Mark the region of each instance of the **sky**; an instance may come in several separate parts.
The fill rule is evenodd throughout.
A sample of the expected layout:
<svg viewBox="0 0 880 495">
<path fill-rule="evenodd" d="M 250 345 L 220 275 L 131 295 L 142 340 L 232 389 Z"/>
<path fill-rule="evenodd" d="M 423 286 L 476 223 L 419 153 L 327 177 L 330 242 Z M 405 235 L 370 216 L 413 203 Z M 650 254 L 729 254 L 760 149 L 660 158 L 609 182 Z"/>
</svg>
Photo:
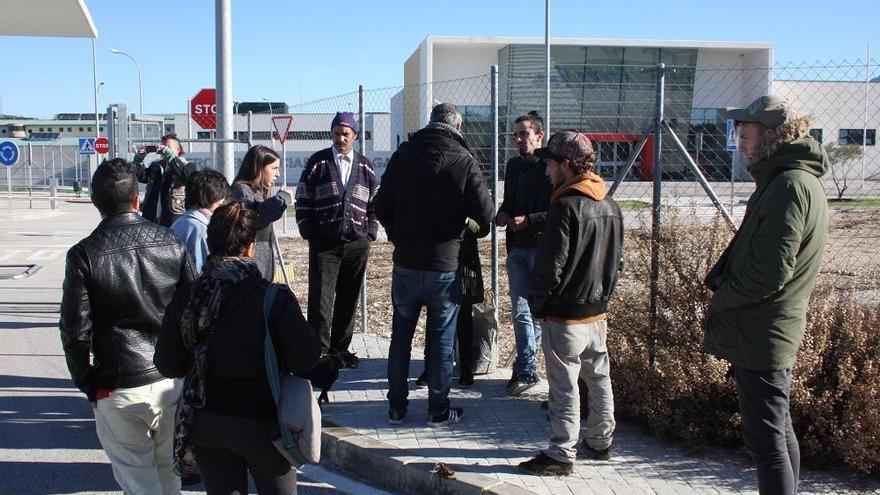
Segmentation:
<svg viewBox="0 0 880 495">
<path fill-rule="evenodd" d="M 233 101 L 259 101 L 263 98 L 293 104 L 355 91 L 360 83 L 369 89 L 403 85 L 403 64 L 427 35 L 544 36 L 544 0 L 372 0 L 366 1 L 232 0 L 232 41 Z M 551 0 L 551 36 L 633 39 L 773 42 L 776 62 L 852 61 L 866 59 L 867 44 L 871 44 L 873 60 L 880 61 L 880 0 L 850 0 L 846 2 L 740 0 L 735 2 L 657 1 L 630 0 L 626 2 L 578 0 Z M 105 82 L 98 99 L 102 112 L 108 103 L 125 102 L 137 113 L 138 85 L 136 68 L 129 58 L 109 52 L 110 47 L 126 51 L 139 61 L 143 70 L 145 113 L 184 113 L 187 101 L 201 88 L 215 86 L 214 0 L 85 0 L 98 30 L 97 49 L 98 80 Z M 0 77 L 0 113 L 46 118 L 61 112 L 93 112 L 91 40 L 85 39 L 0 36 L 0 54 L 5 58 L 4 73 Z"/>
</svg>

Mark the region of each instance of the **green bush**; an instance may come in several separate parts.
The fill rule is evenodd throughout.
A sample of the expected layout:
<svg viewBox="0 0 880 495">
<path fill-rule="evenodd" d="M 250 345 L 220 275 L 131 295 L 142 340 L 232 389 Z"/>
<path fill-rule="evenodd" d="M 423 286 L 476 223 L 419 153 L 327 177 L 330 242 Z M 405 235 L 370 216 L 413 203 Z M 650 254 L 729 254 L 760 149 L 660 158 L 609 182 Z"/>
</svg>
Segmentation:
<svg viewBox="0 0 880 495">
<path fill-rule="evenodd" d="M 708 224 L 695 218 L 682 218 L 673 213 L 665 218 L 661 238 L 657 331 L 652 334 L 650 326 L 650 228 L 629 231 L 625 250 L 624 269 L 609 311 L 609 341 L 617 414 L 639 422 L 657 436 L 694 445 L 741 445 L 735 383 L 727 362 L 713 358 L 703 351 L 703 321 L 711 293 L 703 287 L 702 280 L 731 238 L 730 230 L 717 219 Z M 795 366 L 791 400 L 792 416 L 804 461 L 819 467 L 845 464 L 863 472 L 880 471 L 880 322 L 877 307 L 858 300 L 858 293 L 837 290 L 831 276 L 821 276 L 812 296 L 805 338 Z M 652 348 L 656 356 L 652 367 Z"/>
</svg>

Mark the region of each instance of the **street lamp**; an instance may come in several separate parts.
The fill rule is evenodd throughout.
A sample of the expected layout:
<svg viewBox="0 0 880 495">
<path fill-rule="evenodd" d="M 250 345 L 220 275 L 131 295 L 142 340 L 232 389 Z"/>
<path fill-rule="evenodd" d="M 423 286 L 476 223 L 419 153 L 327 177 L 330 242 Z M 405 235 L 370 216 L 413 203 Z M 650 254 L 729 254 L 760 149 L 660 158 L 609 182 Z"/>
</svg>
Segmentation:
<svg viewBox="0 0 880 495">
<path fill-rule="evenodd" d="M 143 86 L 143 81 L 141 68 L 139 64 L 136 59 L 129 54 L 123 51 L 111 47 L 110 51 L 111 53 L 123 55 L 127 57 L 133 61 L 136 66 L 138 73 L 139 85 L 140 107 L 140 113 L 144 114 Z"/>
<path fill-rule="evenodd" d="M 100 89 L 105 85 L 105 81 L 100 81 L 97 88 L 97 91 L 100 92 Z"/>
</svg>

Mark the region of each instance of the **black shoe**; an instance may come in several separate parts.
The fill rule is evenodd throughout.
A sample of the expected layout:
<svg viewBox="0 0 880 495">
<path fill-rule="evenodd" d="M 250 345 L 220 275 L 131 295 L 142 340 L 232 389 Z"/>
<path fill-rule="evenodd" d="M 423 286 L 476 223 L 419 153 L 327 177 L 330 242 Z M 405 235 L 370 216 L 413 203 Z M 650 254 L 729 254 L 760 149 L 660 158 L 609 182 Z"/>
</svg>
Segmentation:
<svg viewBox="0 0 880 495">
<path fill-rule="evenodd" d="M 564 462 L 558 461 L 548 456 L 542 452 L 535 457 L 528 461 L 523 462 L 518 465 L 519 469 L 524 473 L 539 476 L 567 476 L 573 473 L 573 463 L 569 462 Z"/>
<path fill-rule="evenodd" d="M 420 375 L 417 379 L 415 384 L 417 388 L 426 388 L 428 385 L 427 371 L 425 369 Z"/>
<path fill-rule="evenodd" d="M 342 362 L 345 368 L 354 369 L 358 368 L 359 360 L 355 353 L 352 353 L 348 351 L 344 351 L 337 353 Z"/>
<path fill-rule="evenodd" d="M 464 388 L 468 388 L 474 385 L 474 375 L 471 373 L 462 373 L 458 380 L 459 387 Z"/>
<path fill-rule="evenodd" d="M 511 377 L 508 381 L 506 385 L 506 388 L 509 390 L 514 382 L 516 381 L 517 376 L 515 370 L 513 373 L 512 371 Z"/>
<path fill-rule="evenodd" d="M 407 412 L 403 411 L 403 412 L 391 410 L 389 408 L 388 416 L 390 424 L 394 425 L 398 425 L 403 423 Z"/>
<path fill-rule="evenodd" d="M 581 444 L 585 451 L 592 459 L 605 461 L 610 460 L 611 454 L 612 446 L 602 450 L 597 450 L 590 447 L 587 443 L 586 439 L 583 439 Z"/>
<path fill-rule="evenodd" d="M 463 408 L 457 407 L 449 407 L 446 413 L 431 416 L 426 424 L 430 427 L 441 427 L 449 424 L 458 422 L 463 415 Z"/>
<path fill-rule="evenodd" d="M 537 374 L 533 372 L 531 374 L 518 377 L 507 389 L 508 394 L 512 396 L 518 396 L 537 385 L 540 383 L 540 379 Z"/>
</svg>

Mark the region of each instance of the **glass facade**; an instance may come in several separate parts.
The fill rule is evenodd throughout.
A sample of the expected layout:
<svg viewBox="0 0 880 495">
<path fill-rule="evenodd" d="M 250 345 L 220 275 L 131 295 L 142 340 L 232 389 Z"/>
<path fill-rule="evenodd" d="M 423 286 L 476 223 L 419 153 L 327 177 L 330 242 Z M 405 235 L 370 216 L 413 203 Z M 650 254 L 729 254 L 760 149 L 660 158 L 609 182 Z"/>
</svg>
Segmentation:
<svg viewBox="0 0 880 495">
<path fill-rule="evenodd" d="M 559 45 L 551 47 L 551 130 L 576 129 L 589 132 L 641 134 L 652 124 L 656 103 L 657 64 L 663 62 L 670 69 L 666 75 L 666 120 L 682 135 L 688 135 L 691 114 L 697 49 L 594 46 L 570 46 Z M 543 45 L 513 45 L 499 49 L 499 86 L 503 148 L 507 159 L 516 152 L 508 128 L 514 119 L 532 110 L 544 114 L 545 96 L 545 53 Z M 606 143 L 598 146 L 600 153 L 619 160 L 628 155 L 629 145 Z M 675 150 L 664 146 L 664 164 L 674 159 Z"/>
</svg>

